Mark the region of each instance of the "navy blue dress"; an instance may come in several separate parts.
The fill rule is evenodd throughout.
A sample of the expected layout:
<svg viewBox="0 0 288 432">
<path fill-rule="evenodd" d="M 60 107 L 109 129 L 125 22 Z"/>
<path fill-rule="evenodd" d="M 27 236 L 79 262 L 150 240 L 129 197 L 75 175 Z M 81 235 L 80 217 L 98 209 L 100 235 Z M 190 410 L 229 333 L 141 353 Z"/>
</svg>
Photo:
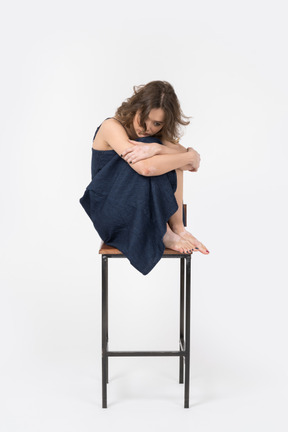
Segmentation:
<svg viewBox="0 0 288 432">
<path fill-rule="evenodd" d="M 162 175 L 147 177 L 139 174 L 113 150 L 104 151 L 92 149 L 91 171 L 92 179 L 79 201 L 90 218 L 101 239 L 108 245 L 118 248 L 129 260 L 132 265 L 144 275 L 149 273 L 162 257 L 165 247 L 163 241 L 163 237 L 166 232 L 166 224 L 171 216 L 177 211 L 178 205 L 174 195 L 177 185 L 177 179 L 175 170 Z M 156 142 L 163 144 L 157 137 L 138 137 L 137 141 L 148 143 Z M 98 131 L 100 125 L 94 133 L 93 141 Z"/>
</svg>

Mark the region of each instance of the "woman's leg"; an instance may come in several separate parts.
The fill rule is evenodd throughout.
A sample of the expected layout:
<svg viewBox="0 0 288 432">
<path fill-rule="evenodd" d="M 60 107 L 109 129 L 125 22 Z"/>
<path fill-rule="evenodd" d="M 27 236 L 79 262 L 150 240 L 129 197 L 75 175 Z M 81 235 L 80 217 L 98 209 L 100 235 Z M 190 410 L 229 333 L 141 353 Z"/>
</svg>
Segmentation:
<svg viewBox="0 0 288 432">
<path fill-rule="evenodd" d="M 175 197 L 178 205 L 178 209 L 170 218 L 168 222 L 172 232 L 176 234 L 185 240 L 189 243 L 190 248 L 196 251 L 198 250 L 204 254 L 208 254 L 209 252 L 205 246 L 200 242 L 190 233 L 185 229 L 183 222 L 183 171 L 179 169 L 176 170 L 177 178 L 177 188 L 175 193 Z"/>
<path fill-rule="evenodd" d="M 183 222 L 183 171 L 179 169 L 176 170 L 177 180 L 177 188 L 175 193 L 175 197 L 178 205 L 178 209 L 170 218 L 168 222 L 170 227 L 173 232 L 179 231 L 176 233 L 182 232 L 185 230 Z"/>
</svg>

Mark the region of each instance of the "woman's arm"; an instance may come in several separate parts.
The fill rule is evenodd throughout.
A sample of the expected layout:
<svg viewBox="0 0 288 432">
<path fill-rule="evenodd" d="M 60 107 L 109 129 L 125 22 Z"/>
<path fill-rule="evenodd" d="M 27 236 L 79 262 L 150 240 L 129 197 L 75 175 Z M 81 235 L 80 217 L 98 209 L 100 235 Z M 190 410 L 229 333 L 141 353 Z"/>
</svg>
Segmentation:
<svg viewBox="0 0 288 432">
<path fill-rule="evenodd" d="M 122 157 L 129 163 L 134 163 L 144 159 L 151 158 L 152 156 L 159 155 L 169 154 L 182 153 L 186 152 L 188 150 L 180 144 L 174 144 L 166 140 L 163 140 L 163 145 L 155 142 L 153 143 L 144 143 L 140 141 L 128 140 L 133 144 L 122 153 Z"/>
<path fill-rule="evenodd" d="M 160 153 L 157 154 L 166 154 L 182 152 L 186 152 L 187 150 L 187 148 L 186 148 L 180 144 L 175 144 L 167 140 L 162 139 L 162 141 L 163 145 L 159 145 L 161 146 Z"/>
<path fill-rule="evenodd" d="M 137 162 L 130 166 L 134 167 L 139 164 L 141 164 L 143 171 L 142 175 L 149 176 L 155 176 L 160 175 L 166 173 L 175 169 L 190 170 L 198 170 L 200 163 L 200 155 L 194 150 L 192 149 L 189 151 L 178 153 L 162 155 L 157 155 L 147 159 Z"/>
<path fill-rule="evenodd" d="M 169 154 L 157 155 L 144 160 L 139 161 L 130 165 L 132 169 L 133 169 L 140 174 L 146 176 L 157 176 L 187 165 L 198 167 L 200 162 L 200 156 L 194 149 L 193 151 Z M 113 119 L 107 119 L 102 124 L 98 132 L 113 150 L 121 156 L 128 147 L 131 147 L 128 136 L 124 128 L 120 125 L 118 121 Z"/>
<path fill-rule="evenodd" d="M 163 154 L 165 154 L 165 151 L 169 150 L 169 151 L 174 153 L 177 152 L 195 151 L 194 149 L 190 147 L 186 148 L 179 144 L 175 144 L 166 140 L 162 140 L 164 147 L 162 144 L 163 152 L 164 150 Z M 182 171 L 187 170 L 191 172 L 195 172 L 198 170 L 199 166 L 195 165 L 194 166 L 189 165 L 181 167 Z"/>
<path fill-rule="evenodd" d="M 123 159 L 128 163 L 133 164 L 139 161 L 150 158 L 156 155 L 163 155 L 180 153 L 184 153 L 188 151 L 196 151 L 191 148 L 186 148 L 179 144 L 174 144 L 170 142 L 166 141 L 164 142 L 168 144 L 163 145 L 156 143 L 145 143 L 137 141 L 129 140 L 133 145 L 125 150 L 122 155 Z M 179 169 L 186 170 L 192 172 L 196 172 L 199 167 L 199 163 L 194 161 L 194 163 L 183 166 Z"/>
</svg>

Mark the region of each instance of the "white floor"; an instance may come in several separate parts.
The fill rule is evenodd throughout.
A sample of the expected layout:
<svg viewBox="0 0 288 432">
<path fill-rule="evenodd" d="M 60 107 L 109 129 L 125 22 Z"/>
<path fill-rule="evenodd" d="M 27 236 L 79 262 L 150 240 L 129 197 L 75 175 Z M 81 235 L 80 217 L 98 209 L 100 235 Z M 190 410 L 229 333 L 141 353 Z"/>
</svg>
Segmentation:
<svg viewBox="0 0 288 432">
<path fill-rule="evenodd" d="M 34 358 L 27 359 L 15 358 L 1 370 L 1 431 L 6 432 L 40 432 L 80 432 L 121 430 L 125 431 L 170 430 L 181 427 L 186 427 L 195 431 L 234 431 L 288 431 L 287 410 L 287 377 L 283 377 L 275 369 L 273 377 L 244 365 L 218 364 L 211 358 L 201 363 L 195 354 L 191 366 L 190 409 L 183 409 L 183 385 L 178 384 L 178 358 L 110 358 L 110 381 L 108 385 L 108 409 L 101 409 L 101 370 L 100 353 L 82 352 L 70 357 L 62 351 L 46 360 Z"/>
<path fill-rule="evenodd" d="M 242 280 L 230 279 L 220 268 L 222 278 L 218 278 L 217 286 L 206 279 L 210 277 L 195 256 L 192 296 L 190 409 L 183 408 L 184 387 L 178 383 L 178 358 L 109 358 L 108 409 L 102 409 L 101 368 L 101 294 L 98 267 L 87 264 L 84 272 L 89 283 L 83 281 L 81 267 L 74 269 L 70 263 L 53 268 L 53 273 L 43 266 L 35 276 L 27 263 L 16 276 L 12 267 L 6 266 L 7 278 L 0 281 L 2 286 L 0 308 L 0 333 L 1 345 L 0 368 L 0 430 L 4 432 L 57 432 L 134 431 L 178 430 L 180 426 L 196 432 L 253 432 L 288 431 L 287 407 L 288 403 L 288 388 L 286 326 L 286 290 L 279 285 L 274 285 L 273 299 L 269 289 L 258 283 L 247 285 Z M 178 308 L 179 304 L 178 275 L 172 262 L 160 263 L 151 276 L 144 279 L 135 273 L 132 284 L 115 284 L 120 269 L 111 268 L 110 287 L 109 327 L 110 349 L 174 350 L 178 348 Z M 166 284 L 152 284 L 154 278 L 157 282 L 162 274 L 166 274 Z M 125 281 L 127 263 L 121 262 L 121 277 Z M 45 281 L 38 275 L 46 275 Z"/>
</svg>

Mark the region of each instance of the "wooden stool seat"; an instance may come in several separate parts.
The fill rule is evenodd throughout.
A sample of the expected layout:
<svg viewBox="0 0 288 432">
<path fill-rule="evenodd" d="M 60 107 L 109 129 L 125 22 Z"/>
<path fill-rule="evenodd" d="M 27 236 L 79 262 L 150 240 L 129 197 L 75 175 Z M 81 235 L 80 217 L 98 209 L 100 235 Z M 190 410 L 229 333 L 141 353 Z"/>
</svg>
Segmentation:
<svg viewBox="0 0 288 432">
<path fill-rule="evenodd" d="M 99 253 L 99 254 L 103 255 L 123 255 L 123 253 L 118 249 L 112 246 L 110 246 L 102 242 L 100 246 Z M 165 248 L 163 255 L 175 255 L 175 254 L 179 255 L 181 253 L 169 248 Z M 191 255 L 191 253 L 186 253 L 188 254 L 181 254 L 184 255 Z"/>
</svg>

